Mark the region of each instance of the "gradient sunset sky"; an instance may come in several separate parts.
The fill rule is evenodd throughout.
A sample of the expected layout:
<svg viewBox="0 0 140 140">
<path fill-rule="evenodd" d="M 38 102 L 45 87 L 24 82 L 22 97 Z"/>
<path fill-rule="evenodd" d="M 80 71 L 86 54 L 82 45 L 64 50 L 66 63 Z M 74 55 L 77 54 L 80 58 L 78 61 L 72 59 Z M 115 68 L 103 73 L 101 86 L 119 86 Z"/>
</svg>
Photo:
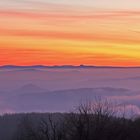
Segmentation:
<svg viewBox="0 0 140 140">
<path fill-rule="evenodd" d="M 89 65 L 101 65 L 124 66 L 140 66 L 140 0 L 4 0 L 0 2 L 0 65 L 34 65 L 38 64 L 49 65 L 78 65 L 82 64 Z"/>
</svg>

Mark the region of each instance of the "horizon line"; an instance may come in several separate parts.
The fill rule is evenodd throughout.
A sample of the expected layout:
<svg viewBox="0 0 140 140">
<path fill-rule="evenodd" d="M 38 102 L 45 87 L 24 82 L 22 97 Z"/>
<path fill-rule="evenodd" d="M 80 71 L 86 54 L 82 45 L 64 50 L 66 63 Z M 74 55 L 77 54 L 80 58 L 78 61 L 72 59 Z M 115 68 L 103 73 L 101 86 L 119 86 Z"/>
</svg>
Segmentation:
<svg viewBox="0 0 140 140">
<path fill-rule="evenodd" d="M 31 65 L 20 65 L 9 64 L 5 65 L 0 65 L 0 67 L 105 67 L 110 68 L 108 67 L 113 68 L 140 68 L 140 66 L 119 66 L 105 65 L 88 65 L 84 64 L 74 65 L 45 65 L 41 64 Z"/>
</svg>

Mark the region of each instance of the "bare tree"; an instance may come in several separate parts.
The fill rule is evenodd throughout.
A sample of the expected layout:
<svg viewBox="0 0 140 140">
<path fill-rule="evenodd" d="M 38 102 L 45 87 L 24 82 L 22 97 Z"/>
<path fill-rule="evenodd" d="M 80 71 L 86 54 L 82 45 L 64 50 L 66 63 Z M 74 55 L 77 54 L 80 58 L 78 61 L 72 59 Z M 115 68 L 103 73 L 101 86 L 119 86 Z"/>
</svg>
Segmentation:
<svg viewBox="0 0 140 140">
<path fill-rule="evenodd" d="M 54 117 L 51 115 L 50 114 L 47 120 L 42 119 L 40 125 L 39 130 L 41 133 L 41 134 L 45 139 L 46 140 L 63 140 L 65 136 L 64 130 L 63 127 L 64 129 L 63 125 L 63 121 L 62 121 L 59 119 L 58 121 L 54 121 L 56 120 L 52 118 Z"/>
<path fill-rule="evenodd" d="M 108 125 L 108 123 L 113 116 L 115 115 L 115 111 L 114 106 L 112 103 L 107 100 L 103 100 L 100 98 L 97 99 L 93 102 L 88 102 L 84 104 L 80 104 L 77 108 L 75 112 L 73 112 L 68 115 L 66 120 L 67 124 L 67 133 L 68 139 L 85 140 L 89 140 L 92 138 L 96 137 L 101 137 L 100 132 L 105 133 L 105 129 Z"/>
</svg>

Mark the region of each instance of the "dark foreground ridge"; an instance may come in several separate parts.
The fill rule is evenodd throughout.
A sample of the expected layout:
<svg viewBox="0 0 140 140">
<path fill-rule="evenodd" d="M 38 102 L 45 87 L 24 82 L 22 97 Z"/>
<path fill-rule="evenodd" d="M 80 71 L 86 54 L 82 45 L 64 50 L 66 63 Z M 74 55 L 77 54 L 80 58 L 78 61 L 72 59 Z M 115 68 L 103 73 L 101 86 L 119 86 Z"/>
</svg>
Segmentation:
<svg viewBox="0 0 140 140">
<path fill-rule="evenodd" d="M 140 118 L 135 118 L 127 119 L 125 116 L 125 112 L 122 113 L 122 116 L 118 117 L 117 117 L 115 113 L 116 113 L 113 107 L 114 106 L 107 102 L 99 102 L 91 106 L 91 104 L 80 105 L 76 110 L 76 111 L 69 113 L 39 113 L 21 114 L 5 115 L 0 117 L 0 139 L 3 140 L 140 140 Z"/>
</svg>

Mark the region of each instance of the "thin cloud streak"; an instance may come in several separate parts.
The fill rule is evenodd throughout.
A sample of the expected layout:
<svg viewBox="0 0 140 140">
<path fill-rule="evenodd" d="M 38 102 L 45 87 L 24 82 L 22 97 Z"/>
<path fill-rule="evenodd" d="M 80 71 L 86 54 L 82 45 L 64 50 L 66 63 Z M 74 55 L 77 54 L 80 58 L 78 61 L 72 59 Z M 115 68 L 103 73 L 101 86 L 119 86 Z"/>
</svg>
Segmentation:
<svg viewBox="0 0 140 140">
<path fill-rule="evenodd" d="M 36 38 L 49 39 L 54 39 L 69 40 L 86 41 L 98 41 L 107 42 L 124 43 L 128 43 L 139 44 L 140 42 L 140 40 L 136 38 L 137 39 L 133 38 L 130 38 L 126 36 L 124 37 L 120 35 L 121 36 L 110 36 L 106 34 L 92 34 L 78 33 L 74 32 L 76 33 L 65 32 L 49 31 L 41 31 L 31 30 L 33 31 L 29 30 L 12 30 L 4 29 L 0 29 L 1 31 L 0 35 L 9 36 L 26 37 Z"/>
</svg>

